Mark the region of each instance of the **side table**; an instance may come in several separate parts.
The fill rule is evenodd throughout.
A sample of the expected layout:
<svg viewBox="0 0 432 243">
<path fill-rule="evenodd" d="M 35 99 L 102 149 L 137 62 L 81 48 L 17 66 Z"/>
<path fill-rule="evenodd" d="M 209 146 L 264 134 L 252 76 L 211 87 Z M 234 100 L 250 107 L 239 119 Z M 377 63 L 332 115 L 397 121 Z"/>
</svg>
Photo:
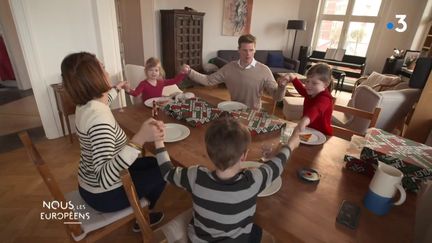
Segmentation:
<svg viewBox="0 0 432 243">
<path fill-rule="evenodd" d="M 66 125 L 68 130 L 70 141 L 72 144 L 73 142 L 73 136 L 71 131 L 69 119 L 69 115 L 71 115 L 75 114 L 75 110 L 76 106 L 75 105 L 72 101 L 64 88 L 62 84 L 52 84 L 51 87 L 53 88 L 60 120 L 63 134 L 65 137 L 66 133 L 65 135 L 64 121 L 66 121 Z"/>
</svg>

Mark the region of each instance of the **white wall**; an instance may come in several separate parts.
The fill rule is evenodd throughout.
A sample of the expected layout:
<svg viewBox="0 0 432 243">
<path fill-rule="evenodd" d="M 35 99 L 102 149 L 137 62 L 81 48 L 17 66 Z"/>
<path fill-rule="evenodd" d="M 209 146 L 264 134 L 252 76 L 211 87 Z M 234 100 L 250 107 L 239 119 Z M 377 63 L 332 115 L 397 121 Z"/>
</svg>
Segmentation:
<svg viewBox="0 0 432 243">
<path fill-rule="evenodd" d="M 253 3 L 251 29 L 251 34 L 257 37 L 257 49 L 285 49 L 287 44 L 288 32 L 286 26 L 288 19 L 297 19 L 300 0 L 266 0 L 268 1 L 255 0 Z M 229 49 L 233 50 L 237 49 L 237 44 L 238 36 L 222 36 L 223 0 L 178 0 L 176 1 L 164 0 L 155 1 L 156 21 L 156 26 L 160 26 L 160 9 L 182 9 L 186 6 L 190 7 L 200 12 L 204 12 L 203 55 L 203 62 L 207 62 L 211 58 L 215 57 L 217 50 L 225 49 Z M 158 55 L 161 56 L 160 41 L 161 34 L 160 27 L 157 27 L 156 46 Z M 291 41 L 288 46 L 291 50 L 292 43 Z"/>
<path fill-rule="evenodd" d="M 63 58 L 67 55 L 74 52 L 85 51 L 93 53 L 102 61 L 114 80 L 120 80 L 121 66 L 114 0 L 76 0 L 72 1 L 30 0 L 11 0 L 11 8 L 19 39 L 20 44 L 23 50 L 26 65 L 46 136 L 51 139 L 62 136 L 60 123 L 58 119 L 56 104 L 50 84 L 61 82 L 60 71 L 60 65 Z"/>
</svg>

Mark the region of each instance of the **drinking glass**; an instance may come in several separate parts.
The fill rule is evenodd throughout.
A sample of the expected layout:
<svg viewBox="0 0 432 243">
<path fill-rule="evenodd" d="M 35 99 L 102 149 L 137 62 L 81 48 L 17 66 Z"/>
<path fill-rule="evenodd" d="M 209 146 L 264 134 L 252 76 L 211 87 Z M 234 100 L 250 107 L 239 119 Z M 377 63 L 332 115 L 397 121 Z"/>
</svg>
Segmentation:
<svg viewBox="0 0 432 243">
<path fill-rule="evenodd" d="M 281 129 L 280 142 L 282 144 L 287 144 L 289 139 L 291 136 L 293 132 L 294 129 L 295 128 L 286 126 Z"/>
<path fill-rule="evenodd" d="M 273 149 L 274 144 L 272 143 L 262 143 L 261 146 L 262 157 L 261 160 L 266 161 L 271 157 Z"/>
</svg>

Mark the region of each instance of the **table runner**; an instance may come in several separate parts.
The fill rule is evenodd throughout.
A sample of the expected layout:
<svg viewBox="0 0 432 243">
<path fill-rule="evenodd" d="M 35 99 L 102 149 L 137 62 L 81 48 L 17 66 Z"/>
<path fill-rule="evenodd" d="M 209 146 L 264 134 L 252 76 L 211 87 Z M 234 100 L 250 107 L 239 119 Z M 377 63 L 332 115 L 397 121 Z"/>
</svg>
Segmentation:
<svg viewBox="0 0 432 243">
<path fill-rule="evenodd" d="M 253 135 L 275 131 L 280 129 L 285 125 L 285 121 L 274 116 L 269 115 L 267 112 L 248 109 L 228 112 L 215 107 L 198 97 L 197 97 L 179 101 L 173 102 L 164 106 L 163 110 L 169 115 L 178 120 L 185 120 L 190 126 L 195 127 L 199 126 L 219 118 L 224 114 L 233 116 L 234 117 L 243 120 Z"/>
</svg>

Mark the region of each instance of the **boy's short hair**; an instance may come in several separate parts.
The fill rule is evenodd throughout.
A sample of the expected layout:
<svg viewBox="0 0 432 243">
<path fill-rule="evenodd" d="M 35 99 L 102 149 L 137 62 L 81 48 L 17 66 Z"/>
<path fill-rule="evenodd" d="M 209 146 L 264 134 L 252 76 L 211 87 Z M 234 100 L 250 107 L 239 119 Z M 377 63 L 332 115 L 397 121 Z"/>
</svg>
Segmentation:
<svg viewBox="0 0 432 243">
<path fill-rule="evenodd" d="M 223 171 L 233 166 L 247 150 L 251 140 L 250 133 L 246 126 L 245 126 L 235 119 L 230 117 L 224 117 L 213 122 L 205 133 L 205 140 L 207 152 L 210 158 L 217 168 Z"/>
<path fill-rule="evenodd" d="M 238 47 L 239 49 L 242 43 L 252 43 L 256 45 L 256 37 L 250 34 L 246 34 L 241 36 L 240 36 L 238 40 Z"/>
<path fill-rule="evenodd" d="M 102 65 L 98 60 L 94 54 L 83 52 L 75 53 L 69 55 L 64 58 L 61 64 L 61 74 L 64 86 L 69 96 L 76 105 L 83 105 L 93 99 L 102 97 L 103 93 L 104 93 L 111 89 L 108 79 Z"/>
</svg>

